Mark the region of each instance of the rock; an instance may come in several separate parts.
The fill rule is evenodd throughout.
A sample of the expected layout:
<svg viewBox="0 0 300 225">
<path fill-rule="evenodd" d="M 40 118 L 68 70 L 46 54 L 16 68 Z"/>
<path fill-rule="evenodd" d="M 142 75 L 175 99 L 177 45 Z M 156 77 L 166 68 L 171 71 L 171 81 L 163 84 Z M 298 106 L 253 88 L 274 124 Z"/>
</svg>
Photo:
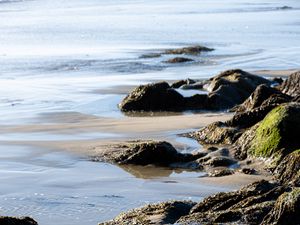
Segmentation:
<svg viewBox="0 0 300 225">
<path fill-rule="evenodd" d="M 232 144 L 238 139 L 241 134 L 241 132 L 237 129 L 233 127 L 225 126 L 227 125 L 222 122 L 215 122 L 203 128 L 198 131 L 187 134 L 191 137 L 195 139 L 200 143 L 204 145 L 221 144 Z"/>
<path fill-rule="evenodd" d="M 291 99 L 290 97 L 282 93 L 278 90 L 274 88 L 270 87 L 265 84 L 263 84 L 258 86 L 255 90 L 242 104 L 235 107 L 234 107 L 232 111 L 239 112 L 251 111 L 252 110 L 263 105 L 266 100 L 270 101 L 269 102 L 268 106 L 271 100 L 269 98 L 271 97 L 273 105 L 275 103 L 281 103 L 290 101 Z"/>
<path fill-rule="evenodd" d="M 229 166 L 237 163 L 238 162 L 229 157 L 224 157 L 220 156 L 218 157 L 213 157 L 204 163 L 203 164 L 203 165 L 211 167 L 227 167 Z"/>
<path fill-rule="evenodd" d="M 205 84 L 205 82 L 199 81 L 201 82 L 197 82 L 190 84 L 185 84 L 182 86 L 181 87 L 182 89 L 187 90 L 199 90 L 203 89 L 203 88 Z"/>
<path fill-rule="evenodd" d="M 286 225 L 299 225 L 300 223 L 300 188 L 293 188 L 292 191 L 282 194 L 277 200 L 274 207 L 268 214 L 261 223 L 263 224 Z"/>
<path fill-rule="evenodd" d="M 160 82 L 162 83 L 157 83 L 145 85 L 142 85 L 133 90 L 119 105 L 120 109 L 123 111 L 163 111 L 161 110 L 170 111 L 176 111 L 180 110 L 184 107 L 185 101 L 183 96 L 173 89 L 170 88 L 169 84 L 165 82 Z"/>
<path fill-rule="evenodd" d="M 281 155 L 281 153 L 286 154 L 286 151 L 291 151 L 300 148 L 299 136 L 300 130 L 300 104 L 284 104 L 277 107 L 269 113 L 261 123 L 257 129 L 256 133 L 249 151 L 252 155 L 262 157 L 268 157 Z"/>
<path fill-rule="evenodd" d="M 182 57 L 174 57 L 176 58 L 172 58 L 164 62 L 169 63 L 182 63 L 195 61 L 193 59 Z"/>
<path fill-rule="evenodd" d="M 208 173 L 209 178 L 210 177 L 219 177 L 226 176 L 234 174 L 234 171 L 230 169 L 229 169 L 225 168 L 227 169 L 223 169 L 213 170 Z"/>
<path fill-rule="evenodd" d="M 282 84 L 284 80 L 280 77 L 275 77 L 271 80 L 273 81 L 273 86 L 274 84 L 274 82 L 276 86 Z"/>
<path fill-rule="evenodd" d="M 212 51 L 215 49 L 204 47 L 205 46 L 201 46 L 197 45 L 199 46 L 186 47 L 177 49 L 170 49 L 165 51 L 164 54 L 173 54 L 177 55 L 178 54 L 193 55 L 197 55 L 201 53 L 202 52 L 207 52 Z"/>
<path fill-rule="evenodd" d="M 97 155 L 97 157 L 93 159 L 98 161 L 101 160 L 109 162 L 124 165 L 122 164 L 145 165 L 153 165 L 175 167 L 183 168 L 187 168 L 188 165 L 192 169 L 196 168 L 195 164 L 196 164 L 195 160 L 203 156 L 203 154 L 183 154 L 178 152 L 170 143 L 163 141 L 134 141 L 119 145 L 113 146 L 113 149 L 108 151 L 103 151 Z M 202 169 L 201 165 L 198 165 L 197 168 Z"/>
<path fill-rule="evenodd" d="M 290 75 L 280 86 L 280 90 L 284 93 L 293 97 L 294 97 L 300 94 L 300 71 L 299 71 Z"/>
<path fill-rule="evenodd" d="M 196 94 L 194 95 L 189 97 L 185 97 L 185 109 L 188 110 L 201 110 L 210 108 L 208 96 L 205 94 Z"/>
<path fill-rule="evenodd" d="M 188 78 L 189 79 L 184 80 L 180 80 L 175 82 L 171 85 L 171 88 L 180 88 L 181 86 L 186 85 L 194 84 L 196 81 L 193 80 Z"/>
<path fill-rule="evenodd" d="M 188 214 L 190 210 L 196 203 L 189 201 L 171 201 L 167 202 L 147 205 L 141 208 L 132 210 L 126 213 L 122 213 L 111 221 L 106 222 L 102 223 L 99 223 L 99 225 L 130 225 L 163 224 L 172 224 L 176 222 L 181 216 Z"/>
<path fill-rule="evenodd" d="M 139 57 L 140 58 L 146 58 L 144 59 L 151 58 L 157 58 L 161 57 L 162 54 L 160 53 L 147 53 L 149 54 L 144 54 Z"/>
<path fill-rule="evenodd" d="M 300 104 L 294 103 L 287 104 L 283 104 L 277 107 L 270 112 L 259 124 L 247 131 L 239 138 L 235 144 L 236 154 L 239 158 L 243 158 L 249 154 L 256 157 L 272 158 L 271 162 L 276 164 L 279 159 L 292 151 L 300 148 L 299 136 L 300 130 Z"/>
<path fill-rule="evenodd" d="M 295 102 L 300 103 L 300 95 L 295 96 L 292 100 L 292 102 Z"/>
<path fill-rule="evenodd" d="M 300 150 L 297 150 L 293 152 L 284 157 L 274 172 L 275 178 L 281 182 L 283 184 L 289 185 L 289 184 L 300 187 Z"/>
<path fill-rule="evenodd" d="M 210 196 L 206 198 L 201 202 L 197 204 L 192 208 L 190 212 L 191 214 L 199 212 L 217 211 L 229 209 L 229 208 L 250 197 L 255 196 L 261 195 L 268 192 L 278 186 L 277 185 L 264 180 L 261 180 L 248 185 L 237 191 L 233 192 L 223 192 Z"/>
<path fill-rule="evenodd" d="M 256 170 L 252 168 L 243 168 L 239 171 L 242 173 L 251 175 L 256 174 Z"/>
<path fill-rule="evenodd" d="M 22 218 L 10 217 L 0 216 L 0 224 L 5 225 L 38 225 L 38 223 L 36 221 L 29 217 L 20 217 Z"/>
</svg>

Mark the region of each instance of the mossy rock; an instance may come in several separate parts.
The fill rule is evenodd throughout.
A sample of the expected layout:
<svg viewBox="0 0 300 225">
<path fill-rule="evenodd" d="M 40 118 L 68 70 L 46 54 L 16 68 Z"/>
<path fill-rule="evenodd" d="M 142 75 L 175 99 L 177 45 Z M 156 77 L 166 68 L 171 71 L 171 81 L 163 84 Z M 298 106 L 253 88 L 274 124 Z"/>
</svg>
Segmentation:
<svg viewBox="0 0 300 225">
<path fill-rule="evenodd" d="M 300 132 L 300 104 L 291 103 L 281 105 L 272 110 L 262 121 L 256 130 L 255 135 L 251 143 L 248 153 L 254 156 L 258 157 L 262 157 L 269 158 L 267 157 L 279 158 L 287 154 L 296 149 L 300 148 L 299 134 Z"/>
</svg>

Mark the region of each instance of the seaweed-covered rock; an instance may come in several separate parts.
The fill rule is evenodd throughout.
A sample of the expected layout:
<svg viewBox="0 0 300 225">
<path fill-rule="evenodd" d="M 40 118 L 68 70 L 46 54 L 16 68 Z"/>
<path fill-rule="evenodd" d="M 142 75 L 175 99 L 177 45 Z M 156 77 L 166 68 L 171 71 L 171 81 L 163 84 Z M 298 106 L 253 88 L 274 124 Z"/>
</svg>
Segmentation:
<svg viewBox="0 0 300 225">
<path fill-rule="evenodd" d="M 180 63 L 191 62 L 195 60 L 189 58 L 183 57 L 174 57 L 176 58 L 172 58 L 164 62 L 169 63 Z"/>
<path fill-rule="evenodd" d="M 203 46 L 198 45 L 196 46 L 187 47 L 175 49 L 170 49 L 165 51 L 164 54 L 172 54 L 179 55 L 183 54 L 188 55 L 197 55 L 201 53 L 202 52 L 207 52 L 212 51 L 215 49 L 205 47 Z"/>
<path fill-rule="evenodd" d="M 281 84 L 280 89 L 283 93 L 287 94 L 294 97 L 300 94 L 300 71 L 299 71 L 292 74 Z"/>
<path fill-rule="evenodd" d="M 177 111 L 184 107 L 184 97 L 176 91 L 170 87 L 168 83 L 164 82 L 160 82 L 162 83 L 157 83 L 145 85 L 142 85 L 133 90 L 119 105 L 120 109 L 123 111 L 159 111 L 164 110 L 168 111 L 173 110 Z"/>
<path fill-rule="evenodd" d="M 198 169 L 202 169 L 201 165 L 196 166 L 197 162 L 195 160 L 204 156 L 200 153 L 190 154 L 183 154 L 178 152 L 170 143 L 163 141 L 133 141 L 118 145 L 112 146 L 112 149 L 105 151 L 101 151 L 97 156 L 93 158 L 96 162 L 100 160 L 123 165 L 123 164 L 144 165 L 150 165 L 150 164 L 162 166 L 176 167 L 185 168 Z"/>
<path fill-rule="evenodd" d="M 227 125 L 222 122 L 215 122 L 203 128 L 198 131 L 187 134 L 192 138 L 196 139 L 199 143 L 208 145 L 209 144 L 232 144 L 238 139 L 241 134 L 241 132 L 237 129 L 233 127 L 225 126 Z"/>
<path fill-rule="evenodd" d="M 300 150 L 297 150 L 293 152 L 284 157 L 274 172 L 275 178 L 277 179 L 284 184 L 291 184 L 295 186 L 300 186 Z"/>
<path fill-rule="evenodd" d="M 300 223 L 300 188 L 293 188 L 293 190 L 289 192 L 287 192 L 281 195 L 277 200 L 274 207 L 263 220 L 262 224 L 286 225 L 299 225 Z"/>
<path fill-rule="evenodd" d="M 138 209 L 135 209 L 125 213 L 121 213 L 121 214 L 111 221 L 105 222 L 103 223 L 99 223 L 99 225 L 137 225 L 160 224 L 172 224 L 176 222 L 181 216 L 188 214 L 190 210 L 196 203 L 189 201 L 171 201 L 157 204 L 150 204 Z"/>
<path fill-rule="evenodd" d="M 271 111 L 261 123 L 257 129 L 256 133 L 251 146 L 249 150 L 250 153 L 255 156 L 270 157 L 275 154 L 279 154 L 283 153 L 285 154 L 300 147 L 299 137 L 300 129 L 300 104 L 283 104 Z"/>
<path fill-rule="evenodd" d="M 13 217 L 0 216 L 0 224 L 3 225 L 38 225 L 38 223 L 36 221 L 29 217 L 23 217 L 19 218 Z"/>
</svg>

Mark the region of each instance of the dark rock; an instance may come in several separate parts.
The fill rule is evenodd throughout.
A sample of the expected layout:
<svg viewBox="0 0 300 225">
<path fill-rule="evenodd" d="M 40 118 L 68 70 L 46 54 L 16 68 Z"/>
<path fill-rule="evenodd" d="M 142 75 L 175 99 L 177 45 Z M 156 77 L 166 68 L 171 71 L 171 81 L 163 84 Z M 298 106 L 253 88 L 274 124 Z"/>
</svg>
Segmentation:
<svg viewBox="0 0 300 225">
<path fill-rule="evenodd" d="M 225 126 L 227 125 L 222 122 L 215 122 L 195 132 L 189 133 L 189 136 L 197 140 L 199 143 L 207 145 L 214 144 L 232 144 L 238 139 L 241 134 L 241 132 L 237 129 L 233 127 Z"/>
<path fill-rule="evenodd" d="M 123 111 L 159 111 L 163 110 L 168 111 L 178 111 L 184 107 L 185 101 L 183 96 L 173 89 L 170 88 L 169 84 L 165 82 L 160 82 L 162 83 L 157 83 L 145 85 L 142 85 L 133 90 L 119 105 L 120 109 Z"/>
<path fill-rule="evenodd" d="M 256 174 L 256 170 L 252 168 L 243 168 L 239 171 L 245 174 L 249 174 L 250 175 Z"/>
<path fill-rule="evenodd" d="M 210 107 L 208 100 L 209 100 L 207 95 L 205 94 L 196 94 L 194 95 L 189 97 L 185 97 L 185 109 L 187 110 L 191 109 L 190 110 L 194 109 L 193 110 L 199 109 L 200 110 L 211 108 Z"/>
<path fill-rule="evenodd" d="M 197 83 L 190 84 L 186 84 L 180 87 L 183 89 L 186 90 L 199 90 L 203 89 L 203 88 L 205 84 L 205 82 L 195 82 Z"/>
<path fill-rule="evenodd" d="M 229 169 L 225 168 L 227 169 L 223 169 L 213 170 L 208 173 L 209 178 L 210 177 L 219 177 L 226 176 L 234 174 L 234 171 L 230 169 Z"/>
<path fill-rule="evenodd" d="M 295 96 L 292 100 L 292 102 L 295 102 L 300 103 L 300 95 Z"/>
<path fill-rule="evenodd" d="M 188 85 L 196 83 L 195 82 L 194 80 L 187 78 L 189 79 L 184 80 L 180 80 L 175 82 L 171 85 L 171 88 L 179 88 L 184 85 Z"/>
<path fill-rule="evenodd" d="M 284 80 L 280 77 L 276 77 L 272 79 L 273 83 L 276 83 L 274 84 L 278 85 L 282 84 Z"/>
<path fill-rule="evenodd" d="M 224 157 L 220 156 L 218 157 L 213 157 L 204 163 L 205 166 L 214 167 L 227 167 L 236 163 L 238 162 L 229 157 Z"/>
<path fill-rule="evenodd" d="M 159 224 L 172 224 L 176 222 L 181 216 L 188 214 L 190 210 L 196 203 L 189 201 L 171 201 L 167 202 L 147 205 L 141 208 L 132 210 L 128 212 L 121 214 L 111 221 L 106 222 L 102 223 L 99 223 L 99 225 L 126 225 Z"/>
<path fill-rule="evenodd" d="M 300 223 L 300 188 L 293 188 L 293 190 L 289 192 L 287 192 L 281 195 L 277 200 L 274 207 L 268 214 L 261 223 L 263 224 L 286 225 L 299 225 Z"/>
<path fill-rule="evenodd" d="M 239 112 L 251 111 L 252 110 L 263 105 L 266 100 L 270 103 L 266 104 L 267 106 L 273 103 L 273 104 L 278 103 L 282 103 L 290 101 L 291 99 L 290 97 L 282 93 L 278 90 L 274 88 L 268 86 L 264 84 L 258 86 L 255 90 L 242 104 L 237 106 L 232 109 L 232 111 Z"/>
<path fill-rule="evenodd" d="M 156 58 L 161 57 L 162 54 L 160 53 L 147 53 L 149 54 L 144 54 L 139 57 L 142 58 L 146 58 L 144 59 L 151 58 Z"/>
<path fill-rule="evenodd" d="M 291 96 L 294 97 L 300 94 L 300 71 L 299 71 L 292 74 L 281 84 L 280 89 L 282 92 Z"/>
<path fill-rule="evenodd" d="M 170 143 L 163 141 L 132 141 L 124 144 L 112 146 L 112 149 L 106 151 L 102 151 L 94 158 L 95 162 L 100 160 L 123 165 L 123 164 L 144 165 L 154 165 L 174 167 L 181 168 L 196 169 L 202 169 L 201 165 L 196 166 L 196 159 L 203 157 L 203 154 L 183 154 L 178 152 Z"/>
<path fill-rule="evenodd" d="M 29 217 L 23 217 L 19 218 L 13 217 L 8 217 L 0 216 L 0 224 L 3 225 L 38 225 L 38 223 L 36 221 Z"/>
<path fill-rule="evenodd" d="M 297 150 L 293 152 L 284 157 L 274 172 L 275 178 L 284 184 L 291 184 L 291 185 L 300 187 L 300 150 Z"/>
<path fill-rule="evenodd" d="M 209 151 L 213 151 L 211 152 L 216 151 L 218 150 L 218 148 L 214 146 L 211 146 L 206 149 Z"/>
<path fill-rule="evenodd" d="M 164 62 L 169 63 L 182 63 L 195 61 L 193 59 L 182 57 L 174 57 L 176 58 L 172 58 Z"/>
<path fill-rule="evenodd" d="M 194 46 L 190 47 L 186 47 L 177 49 L 170 49 L 165 51 L 164 54 L 176 54 L 174 55 L 180 54 L 193 55 L 197 55 L 201 53 L 201 52 L 205 52 L 212 51 L 215 49 L 205 47 L 203 46 Z"/>
<path fill-rule="evenodd" d="M 223 192 L 210 196 L 206 198 L 201 202 L 197 204 L 191 209 L 190 213 L 204 212 L 213 211 L 217 211 L 224 210 L 228 209 L 238 203 L 252 196 L 262 195 L 263 194 L 268 192 L 274 188 L 278 186 L 277 185 L 264 180 L 256 182 L 246 186 L 239 190 L 235 192 L 228 192 L 230 193 Z"/>
</svg>

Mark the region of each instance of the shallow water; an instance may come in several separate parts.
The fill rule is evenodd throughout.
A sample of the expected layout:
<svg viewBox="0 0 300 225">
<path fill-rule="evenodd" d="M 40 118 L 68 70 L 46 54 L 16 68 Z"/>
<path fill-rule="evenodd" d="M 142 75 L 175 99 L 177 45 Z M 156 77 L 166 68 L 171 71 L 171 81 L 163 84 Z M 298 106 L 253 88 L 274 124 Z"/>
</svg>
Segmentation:
<svg viewBox="0 0 300 225">
<path fill-rule="evenodd" d="M 60 112 L 83 113 L 92 116 L 123 117 L 116 106 L 125 95 L 121 87 L 125 85 L 131 86 L 155 80 L 173 80 L 187 78 L 207 78 L 225 69 L 240 68 L 247 70 L 274 69 L 292 69 L 300 67 L 300 2 L 296 0 L 281 1 L 277 0 L 226 0 L 208 0 L 166 1 L 82 0 L 0 0 L 0 125 L 32 123 L 39 124 L 39 118 L 46 114 L 52 115 L 56 122 Z M 197 178 L 203 173 L 167 170 L 162 168 L 118 167 L 103 163 L 90 162 L 83 156 L 43 147 L 34 147 L 25 143 L 29 141 L 54 141 L 120 138 L 119 134 L 107 133 L 93 133 L 63 134 L 39 132 L 27 134 L 15 131 L 15 133 L 0 133 L 0 215 L 31 215 L 43 225 L 59 224 L 66 225 L 93 224 L 111 218 L 120 212 L 146 203 L 176 198 L 197 200 L 211 193 L 229 189 L 201 184 Z M 170 56 L 165 55 L 159 58 L 141 58 L 143 54 L 158 53 L 166 49 L 194 45 L 204 45 L 216 50 L 193 57 L 195 62 L 182 65 L 172 65 L 164 63 Z M 181 150 L 185 152 L 197 149 L 197 143 L 185 138 L 177 137 L 176 141 L 186 145 Z M 175 138 L 173 133 L 162 136 Z M 120 87 L 108 92 L 104 91 L 115 87 Z M 194 92 L 184 91 L 187 96 Z M 45 123 L 53 123 L 49 118 Z M 61 118 L 62 123 L 67 118 Z"/>
</svg>

